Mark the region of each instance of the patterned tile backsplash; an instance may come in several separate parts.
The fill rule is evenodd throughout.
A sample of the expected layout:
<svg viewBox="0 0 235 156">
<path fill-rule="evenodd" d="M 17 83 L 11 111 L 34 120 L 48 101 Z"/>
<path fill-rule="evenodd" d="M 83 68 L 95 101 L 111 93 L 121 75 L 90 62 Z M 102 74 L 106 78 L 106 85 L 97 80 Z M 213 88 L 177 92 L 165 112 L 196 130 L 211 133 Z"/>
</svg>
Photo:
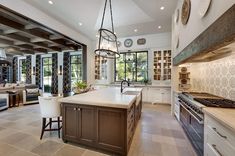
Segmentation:
<svg viewBox="0 0 235 156">
<path fill-rule="evenodd" d="M 206 92 L 219 96 L 233 100 L 235 100 L 235 55 L 233 55 L 228 57 L 210 62 L 202 63 L 193 63 L 190 68 L 191 74 L 191 89 L 197 91 Z"/>
</svg>

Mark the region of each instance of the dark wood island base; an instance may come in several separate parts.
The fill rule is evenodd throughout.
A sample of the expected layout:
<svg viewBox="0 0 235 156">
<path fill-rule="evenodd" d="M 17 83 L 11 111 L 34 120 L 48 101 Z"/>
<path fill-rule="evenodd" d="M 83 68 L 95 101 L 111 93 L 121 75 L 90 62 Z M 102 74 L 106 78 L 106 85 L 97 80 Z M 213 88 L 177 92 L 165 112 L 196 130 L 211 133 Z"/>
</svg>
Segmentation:
<svg viewBox="0 0 235 156">
<path fill-rule="evenodd" d="M 136 127 L 137 123 L 140 119 L 142 107 L 142 98 L 138 103 L 134 102 L 129 109 L 116 108 L 95 106 L 79 104 L 62 103 L 63 113 L 62 112 L 63 120 L 63 134 L 62 138 L 64 142 L 72 142 L 87 146 L 95 149 L 114 154 L 121 155 L 127 155 L 129 150 Z"/>
</svg>

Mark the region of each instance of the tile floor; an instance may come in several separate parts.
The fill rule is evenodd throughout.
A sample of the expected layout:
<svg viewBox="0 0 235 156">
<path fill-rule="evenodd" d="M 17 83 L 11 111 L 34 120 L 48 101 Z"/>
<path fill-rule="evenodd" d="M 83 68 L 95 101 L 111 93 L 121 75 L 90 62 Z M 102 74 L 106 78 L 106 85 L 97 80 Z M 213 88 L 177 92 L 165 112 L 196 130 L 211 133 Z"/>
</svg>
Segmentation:
<svg viewBox="0 0 235 156">
<path fill-rule="evenodd" d="M 39 105 L 32 105 L 28 106 L 24 106 L 10 109 L 6 111 L 0 112 L 0 156 L 71 156 L 105 156 L 101 153 L 92 151 L 91 150 L 70 144 L 64 144 L 61 139 L 58 139 L 57 132 L 45 132 L 44 136 L 42 140 L 39 139 L 41 127 L 41 119 L 39 109 Z M 138 124 L 130 150 L 128 155 L 131 156 L 196 156 L 191 146 L 178 122 L 170 114 L 170 105 L 153 105 L 145 104 L 143 108 L 142 118 Z"/>
</svg>

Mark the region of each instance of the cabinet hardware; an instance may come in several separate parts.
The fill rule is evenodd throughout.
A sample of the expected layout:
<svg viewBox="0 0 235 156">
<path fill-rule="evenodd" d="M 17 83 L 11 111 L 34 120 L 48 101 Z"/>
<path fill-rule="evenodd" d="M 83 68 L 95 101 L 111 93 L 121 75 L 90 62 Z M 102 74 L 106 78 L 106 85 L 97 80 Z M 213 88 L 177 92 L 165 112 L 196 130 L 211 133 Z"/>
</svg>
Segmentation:
<svg viewBox="0 0 235 156">
<path fill-rule="evenodd" d="M 211 128 L 221 137 L 225 139 L 227 139 L 227 136 L 223 135 L 219 132 L 218 133 L 217 129 L 214 127 Z"/>
<path fill-rule="evenodd" d="M 217 152 L 219 156 L 223 156 L 219 150 L 217 148 L 215 144 L 212 144 L 213 149 Z"/>
<path fill-rule="evenodd" d="M 72 109 L 75 111 L 78 109 L 76 108 Z"/>
</svg>

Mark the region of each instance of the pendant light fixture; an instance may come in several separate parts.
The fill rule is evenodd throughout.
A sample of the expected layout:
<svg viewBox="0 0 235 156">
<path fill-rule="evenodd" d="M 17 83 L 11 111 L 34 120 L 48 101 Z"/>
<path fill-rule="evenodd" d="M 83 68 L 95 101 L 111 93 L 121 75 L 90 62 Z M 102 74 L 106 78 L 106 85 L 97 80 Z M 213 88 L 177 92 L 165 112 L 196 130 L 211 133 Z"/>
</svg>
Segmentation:
<svg viewBox="0 0 235 156">
<path fill-rule="evenodd" d="M 120 55 L 118 51 L 117 40 L 117 38 L 114 32 L 113 18 L 112 11 L 112 7 L 111 0 L 107 0 L 105 0 L 105 4 L 102 19 L 101 26 L 98 32 L 99 34 L 97 49 L 95 50 L 95 54 L 102 57 L 107 58 L 114 59 L 120 57 Z M 104 26 L 105 12 L 106 14 L 107 5 L 108 1 L 109 1 L 110 12 L 111 22 L 111 30 L 103 28 Z"/>
</svg>

